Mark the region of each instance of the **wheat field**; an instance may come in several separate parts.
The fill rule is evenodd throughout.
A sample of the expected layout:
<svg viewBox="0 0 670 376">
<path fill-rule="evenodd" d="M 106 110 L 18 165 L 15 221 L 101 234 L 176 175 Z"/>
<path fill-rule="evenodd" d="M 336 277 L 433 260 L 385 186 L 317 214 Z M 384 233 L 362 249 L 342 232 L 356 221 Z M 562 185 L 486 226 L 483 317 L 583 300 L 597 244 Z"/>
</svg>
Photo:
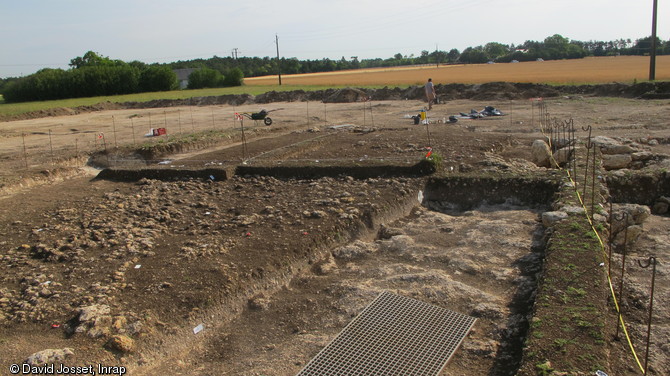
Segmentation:
<svg viewBox="0 0 670 376">
<path fill-rule="evenodd" d="M 482 83 L 499 81 L 558 84 L 583 84 L 617 82 L 631 83 L 635 81 L 646 81 L 649 76 L 650 58 L 642 56 L 619 56 L 615 57 L 591 57 L 582 59 L 511 63 L 428 66 L 416 66 L 354 70 L 308 74 L 282 75 L 282 85 L 359 86 L 402 86 L 423 84 L 430 76 L 435 83 Z M 656 57 L 656 81 L 670 80 L 670 55 Z M 275 85 L 278 81 L 277 75 L 244 79 L 245 85 Z"/>
</svg>

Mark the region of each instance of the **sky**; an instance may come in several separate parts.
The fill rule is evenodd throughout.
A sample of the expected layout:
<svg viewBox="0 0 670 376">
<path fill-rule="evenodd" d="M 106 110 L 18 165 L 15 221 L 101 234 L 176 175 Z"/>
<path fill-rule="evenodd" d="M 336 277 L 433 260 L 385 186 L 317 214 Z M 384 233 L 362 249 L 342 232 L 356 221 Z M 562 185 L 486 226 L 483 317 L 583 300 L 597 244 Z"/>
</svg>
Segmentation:
<svg viewBox="0 0 670 376">
<path fill-rule="evenodd" d="M 192 59 L 231 56 L 233 48 L 239 56 L 277 57 L 276 38 L 281 57 L 300 59 L 389 58 L 396 54 L 420 56 L 421 51 L 463 49 L 488 43 L 521 44 L 527 40 L 541 41 L 554 34 L 581 41 L 629 39 L 634 40 L 651 36 L 653 0 L 305 0 L 114 0 L 0 0 L 0 78 L 25 76 L 44 68 L 68 69 L 70 60 L 91 51 L 113 59 L 151 63 L 163 63 Z M 658 1 L 657 36 L 663 40 L 670 40 L 670 10 L 666 1 Z"/>
</svg>

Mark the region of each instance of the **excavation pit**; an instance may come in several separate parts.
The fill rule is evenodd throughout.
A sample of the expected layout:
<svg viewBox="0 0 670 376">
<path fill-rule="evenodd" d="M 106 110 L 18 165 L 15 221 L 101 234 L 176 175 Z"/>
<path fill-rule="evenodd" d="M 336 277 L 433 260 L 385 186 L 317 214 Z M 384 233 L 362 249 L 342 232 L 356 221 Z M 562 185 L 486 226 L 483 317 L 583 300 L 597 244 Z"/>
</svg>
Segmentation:
<svg viewBox="0 0 670 376">
<path fill-rule="evenodd" d="M 447 366 L 447 374 L 512 374 L 525 359 L 531 370 L 519 369 L 519 375 L 535 374 L 548 360 L 561 371 L 587 372 L 597 368 L 616 374 L 630 374 L 627 352 L 598 351 L 613 342 L 593 326 L 583 330 L 591 350 L 565 337 L 563 318 L 581 326 L 601 322 L 576 309 L 608 312 L 607 297 L 593 294 L 581 285 L 603 289 L 600 254 L 589 248 L 577 256 L 581 263 L 558 258 L 591 240 L 581 214 L 570 214 L 564 226 L 551 233 L 570 238 L 548 258 L 540 216 L 543 211 L 564 209 L 565 172 L 541 169 L 530 162 L 529 144 L 541 137 L 528 100 L 495 104 L 513 110 L 510 117 L 414 127 L 403 116 L 421 105 L 417 101 L 374 105 L 376 127 L 328 131 L 323 118 L 302 130 L 302 123 L 275 120 L 286 129 L 263 127 L 265 139 L 248 137 L 248 167 L 322 167 L 326 160 L 333 166 L 362 166 L 382 158 L 388 166 L 413 166 L 431 150 L 443 161 L 435 176 L 365 172 L 354 178 L 345 171 L 281 171 L 233 173 L 245 158 L 236 130 L 221 148 L 185 157 L 162 155 L 181 150 L 178 146 L 152 149 L 142 162 L 158 169 L 186 170 L 216 167 L 227 172 L 213 180 L 208 175 L 138 176 L 111 180 L 72 179 L 60 186 L 48 186 L 7 200 L 0 215 L 4 245 L 1 300 L 7 326 L 0 328 L 0 336 L 6 339 L 6 359 L 18 362 L 45 348 L 75 348 L 70 364 L 86 364 L 94 360 L 112 364 L 123 362 L 136 374 L 190 374 L 197 373 L 294 375 L 383 289 L 476 317 L 478 322 Z M 554 98 L 553 115 L 578 115 L 577 125 L 594 124 L 594 132 L 616 133 L 636 140 L 664 132 L 666 104 L 604 99 Z M 85 307 L 109 306 L 110 316 L 77 328 L 81 331 L 70 338 L 48 325 L 69 322 Z M 650 216 L 648 247 L 660 256 L 668 242 L 662 214 Z M 652 335 L 652 374 L 667 374 L 664 329 Z M 104 347 L 108 335 L 123 335 L 135 340 L 136 352 L 115 359 Z M 489 103 L 452 102 L 431 112 L 435 120 L 447 112 L 477 108 Z M 625 290 L 631 306 L 642 306 L 647 275 L 639 274 L 639 288 Z M 571 277 L 563 286 L 532 279 L 553 264 L 557 272 L 548 278 Z M 361 103 L 353 103 L 335 123 L 351 123 L 362 116 Z M 521 355 L 523 339 L 544 339 L 542 351 Z M 603 301 L 602 307 L 565 306 L 584 293 L 588 301 Z M 557 321 L 536 321 L 545 308 Z M 534 298 L 534 285 L 549 287 L 538 292 L 545 300 Z M 654 145 L 652 152 L 661 154 L 668 144 Z M 211 124 L 211 107 L 201 117 Z M 644 327 L 644 320 L 631 320 L 635 328 Z M 663 308 L 655 322 L 667 321 Z M 425 206 L 418 205 L 419 190 L 423 193 Z M 306 103 L 287 103 L 295 108 L 304 108 Z M 152 165 L 170 158 L 172 165 Z M 28 163 L 35 158 L 28 144 Z M 575 274 L 597 277 L 582 281 Z M 328 118 L 336 115 L 329 103 Z M 655 302 L 662 308 L 666 297 Z M 624 195 L 621 202 L 634 200 Z"/>
</svg>

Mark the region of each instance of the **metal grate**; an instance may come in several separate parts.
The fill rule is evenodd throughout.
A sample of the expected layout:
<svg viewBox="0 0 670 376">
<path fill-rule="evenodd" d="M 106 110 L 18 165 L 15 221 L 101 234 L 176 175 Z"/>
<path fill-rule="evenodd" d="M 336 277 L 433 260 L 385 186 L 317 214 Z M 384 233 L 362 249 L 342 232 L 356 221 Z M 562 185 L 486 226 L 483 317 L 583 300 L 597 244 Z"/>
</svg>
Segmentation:
<svg viewBox="0 0 670 376">
<path fill-rule="evenodd" d="M 336 338 L 316 355 L 296 376 L 316 375 L 320 376 L 335 375 L 377 376 L 394 375 L 404 376 L 417 375 L 438 375 L 446 365 L 474 324 L 477 319 L 389 292 L 383 292 L 340 332 Z"/>
</svg>

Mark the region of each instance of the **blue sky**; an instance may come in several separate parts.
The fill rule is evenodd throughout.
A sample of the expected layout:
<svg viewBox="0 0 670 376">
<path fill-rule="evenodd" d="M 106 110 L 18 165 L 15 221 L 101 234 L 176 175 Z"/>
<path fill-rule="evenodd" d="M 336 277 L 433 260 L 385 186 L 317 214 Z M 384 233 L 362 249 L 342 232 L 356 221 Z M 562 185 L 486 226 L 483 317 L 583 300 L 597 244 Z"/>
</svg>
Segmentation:
<svg viewBox="0 0 670 376">
<path fill-rule="evenodd" d="M 27 75 L 43 68 L 68 68 L 69 60 L 91 50 L 114 59 L 152 63 L 231 55 L 232 48 L 237 48 L 239 56 L 276 56 L 275 35 L 279 37 L 280 56 L 303 59 L 338 58 L 388 58 L 397 53 L 418 55 L 423 51 L 458 49 L 494 42 L 520 44 L 527 40 L 541 40 L 555 33 L 579 41 L 595 40 L 636 39 L 651 35 L 652 0 L 613 1 L 609 0 L 372 0 L 201 0 L 179 1 L 121 0 L 109 1 L 85 0 L 0 0 L 0 78 Z M 659 1 L 657 35 L 664 40 L 670 39 L 667 2 Z"/>
</svg>

